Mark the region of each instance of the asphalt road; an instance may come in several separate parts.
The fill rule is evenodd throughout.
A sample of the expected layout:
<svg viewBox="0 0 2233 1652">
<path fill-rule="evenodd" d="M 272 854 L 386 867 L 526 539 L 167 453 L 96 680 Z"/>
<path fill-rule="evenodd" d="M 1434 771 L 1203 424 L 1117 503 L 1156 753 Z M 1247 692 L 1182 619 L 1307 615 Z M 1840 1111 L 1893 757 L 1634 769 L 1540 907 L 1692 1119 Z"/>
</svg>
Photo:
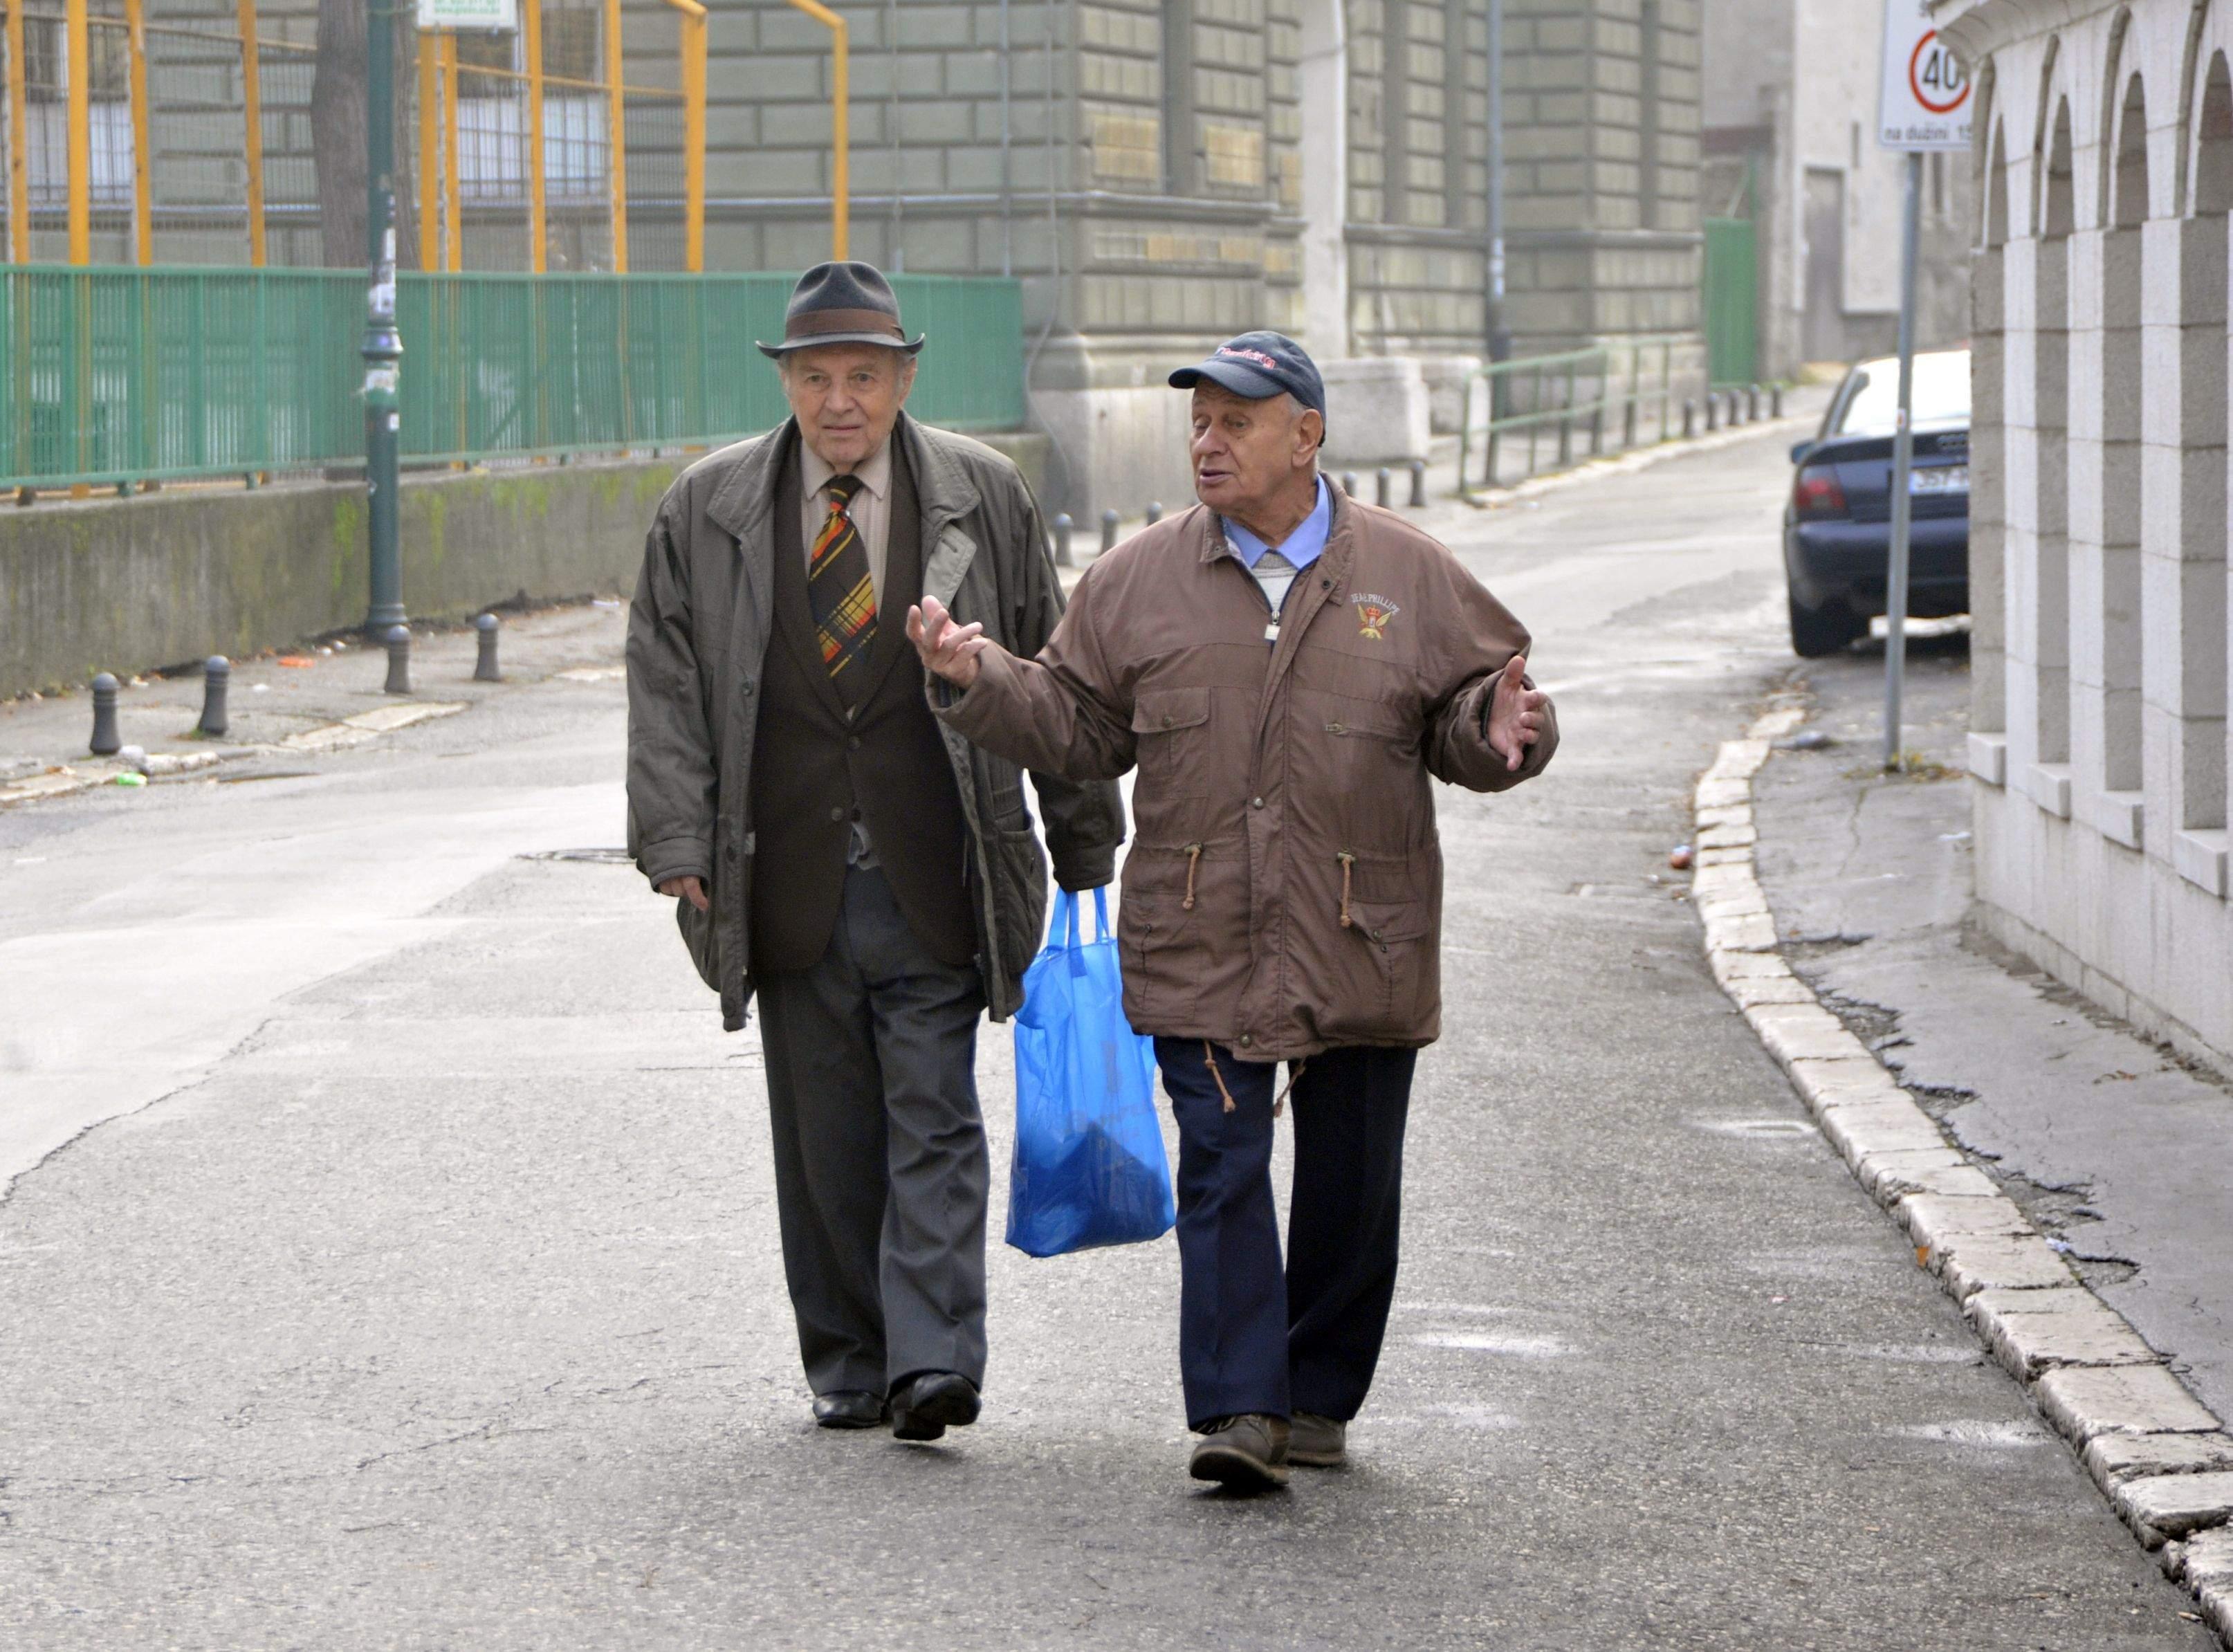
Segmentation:
<svg viewBox="0 0 2233 1652">
<path fill-rule="evenodd" d="M 811 1428 L 778 1272 L 757 1044 L 724 1036 L 662 910 L 624 866 L 523 855 L 618 842 L 622 698 L 612 682 L 528 688 L 280 779 L 94 792 L 0 815 L 0 1115 L 72 1074 L 65 1107 L 107 1115 L 16 1177 L 0 1224 L 0 1646 L 47 1649 L 1307 1648 L 2200 1649 L 2213 1645 L 1839 1164 L 1705 972 L 1693 916 L 1660 878 L 1695 777 L 1786 666 L 1774 535 L 1785 439 L 1770 436 L 1481 516 L 1445 510 L 1458 549 L 1538 633 L 1537 672 L 1559 695 L 1566 745 L 1546 778 L 1503 799 L 1445 794 L 1447 1037 L 1422 1060 L 1412 1122 L 1404 1273 L 1378 1390 L 1352 1435 L 1355 1466 L 1248 1502 L 1188 1482 L 1175 1362 L 1176 1259 L 1169 1243 L 1039 1263 L 996 1251 L 986 1417 L 933 1448 Z M 999 1162 L 1012 1089 L 1005 1029 L 988 1030 L 980 1069 Z"/>
</svg>

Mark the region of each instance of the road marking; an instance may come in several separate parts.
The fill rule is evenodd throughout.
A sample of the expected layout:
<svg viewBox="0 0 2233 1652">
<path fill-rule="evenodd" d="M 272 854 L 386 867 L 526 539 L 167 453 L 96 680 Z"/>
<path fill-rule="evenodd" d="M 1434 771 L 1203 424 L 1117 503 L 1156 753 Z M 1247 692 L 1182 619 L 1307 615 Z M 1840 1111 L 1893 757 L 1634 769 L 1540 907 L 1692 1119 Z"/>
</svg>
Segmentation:
<svg viewBox="0 0 2233 1652">
<path fill-rule="evenodd" d="M 1416 1346 L 1527 1358 L 1553 1358 L 1566 1356 L 1575 1351 L 1570 1345 L 1553 1337 L 1460 1331 L 1443 1331 L 1413 1334 L 1408 1340 Z"/>
</svg>

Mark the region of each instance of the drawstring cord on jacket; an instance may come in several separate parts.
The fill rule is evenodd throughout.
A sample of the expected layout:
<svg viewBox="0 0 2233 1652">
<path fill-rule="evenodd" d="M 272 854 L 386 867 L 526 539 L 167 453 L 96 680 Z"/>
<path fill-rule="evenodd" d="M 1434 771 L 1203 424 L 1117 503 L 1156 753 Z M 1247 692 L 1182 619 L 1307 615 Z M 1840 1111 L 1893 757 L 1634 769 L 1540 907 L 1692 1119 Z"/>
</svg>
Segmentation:
<svg viewBox="0 0 2233 1652">
<path fill-rule="evenodd" d="M 1222 1111 L 1229 1113 L 1236 1109 L 1236 1102 L 1226 1085 L 1214 1057 L 1214 1048 L 1209 1040 L 1203 1040 L 1206 1064 L 1211 1071 L 1222 1101 Z"/>
<path fill-rule="evenodd" d="M 1236 1103 L 1226 1084 L 1215 1058 L 1213 1044 L 1206 1038 L 1203 1042 L 1206 1063 L 1212 1074 L 1222 1100 L 1222 1111 L 1228 1113 L 1236 1110 Z M 1273 1112 L 1275 1118 L 1281 1115 L 1285 1102 L 1306 1069 L 1306 1061 L 1299 1060 L 1289 1063 L 1288 1082 L 1274 1099 Z"/>
<path fill-rule="evenodd" d="M 1342 867 L 1342 888 L 1339 917 L 1340 927 L 1346 928 L 1352 927 L 1352 919 L 1350 909 L 1351 888 L 1351 871 L 1356 857 L 1352 852 L 1344 850 L 1338 852 L 1337 858 Z"/>
<path fill-rule="evenodd" d="M 1182 904 L 1182 910 L 1192 911 L 1195 905 L 1195 872 L 1203 848 L 1202 842 L 1196 842 L 1186 846 L 1188 861 L 1186 888 Z"/>
</svg>

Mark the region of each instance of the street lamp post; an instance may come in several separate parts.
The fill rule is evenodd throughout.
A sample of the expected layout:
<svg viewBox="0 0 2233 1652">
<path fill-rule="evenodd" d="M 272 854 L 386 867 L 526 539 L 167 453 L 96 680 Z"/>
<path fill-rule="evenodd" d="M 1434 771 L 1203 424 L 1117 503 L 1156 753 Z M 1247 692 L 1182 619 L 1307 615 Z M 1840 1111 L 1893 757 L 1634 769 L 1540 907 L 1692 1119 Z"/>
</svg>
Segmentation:
<svg viewBox="0 0 2233 1652">
<path fill-rule="evenodd" d="M 368 109 L 367 127 L 368 286 L 367 321 L 361 348 L 365 368 L 363 387 L 369 541 L 369 601 L 366 628 L 374 635 L 405 621 L 399 541 L 399 365 L 403 352 L 396 322 L 396 244 L 394 223 L 394 41 L 395 13 L 392 4 L 367 0 Z"/>
<path fill-rule="evenodd" d="M 1505 317 L 1506 280 L 1504 212 L 1502 62 L 1503 0 L 1488 0 L 1487 18 L 1488 57 L 1486 238 L 1487 242 L 1486 343 L 1492 362 L 1508 359 L 1512 344 Z"/>
</svg>

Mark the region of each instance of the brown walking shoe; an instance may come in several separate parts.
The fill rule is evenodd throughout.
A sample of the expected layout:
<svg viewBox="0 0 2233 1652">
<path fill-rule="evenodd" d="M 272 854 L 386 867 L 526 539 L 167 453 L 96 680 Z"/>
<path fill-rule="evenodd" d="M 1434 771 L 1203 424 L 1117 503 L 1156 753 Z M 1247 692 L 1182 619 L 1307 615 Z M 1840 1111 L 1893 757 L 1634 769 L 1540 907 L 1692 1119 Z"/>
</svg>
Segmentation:
<svg viewBox="0 0 2233 1652">
<path fill-rule="evenodd" d="M 1248 1414 L 1217 1420 L 1201 1431 L 1205 1436 L 1193 1449 L 1188 1471 L 1195 1479 L 1219 1482 L 1239 1491 L 1260 1491 L 1287 1485 L 1290 1426 L 1286 1420 L 1260 1414 Z"/>
<path fill-rule="evenodd" d="M 1315 1414 L 1298 1411 L 1292 1417 L 1287 1457 L 1292 1464 L 1318 1467 L 1340 1467 L 1346 1463 L 1345 1440 L 1346 1422 Z"/>
</svg>

